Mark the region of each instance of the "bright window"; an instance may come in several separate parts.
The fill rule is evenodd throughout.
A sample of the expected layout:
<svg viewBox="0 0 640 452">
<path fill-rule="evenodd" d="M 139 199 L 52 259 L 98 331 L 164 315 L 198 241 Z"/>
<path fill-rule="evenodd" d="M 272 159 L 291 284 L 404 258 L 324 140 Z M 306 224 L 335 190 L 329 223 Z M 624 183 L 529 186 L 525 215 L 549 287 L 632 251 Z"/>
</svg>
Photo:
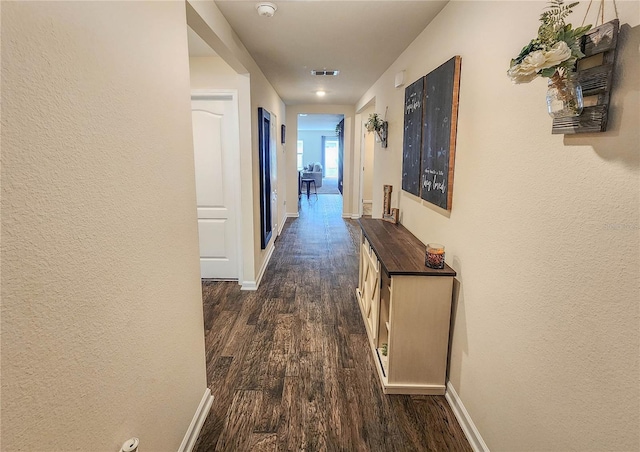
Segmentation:
<svg viewBox="0 0 640 452">
<path fill-rule="evenodd" d="M 303 151 L 304 145 L 302 140 L 298 140 L 297 143 L 297 168 L 299 171 L 303 169 Z"/>
<path fill-rule="evenodd" d="M 324 160 L 325 175 L 326 177 L 337 178 L 338 176 L 338 155 L 339 143 L 337 139 L 327 137 L 324 141 L 324 154 L 325 162 Z"/>
</svg>

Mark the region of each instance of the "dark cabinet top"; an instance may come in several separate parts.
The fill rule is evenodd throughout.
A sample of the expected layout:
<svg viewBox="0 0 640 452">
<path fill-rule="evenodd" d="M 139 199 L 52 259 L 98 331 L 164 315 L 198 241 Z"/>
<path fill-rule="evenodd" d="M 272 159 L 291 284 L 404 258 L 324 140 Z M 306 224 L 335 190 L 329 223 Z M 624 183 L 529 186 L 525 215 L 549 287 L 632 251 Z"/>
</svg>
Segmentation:
<svg viewBox="0 0 640 452">
<path fill-rule="evenodd" d="M 390 276 L 399 275 L 444 276 L 455 276 L 456 272 L 446 264 L 443 269 L 433 269 L 425 265 L 426 246 L 402 225 L 376 219 L 362 218 L 358 220 L 364 235 L 374 250 L 386 274 Z"/>
</svg>

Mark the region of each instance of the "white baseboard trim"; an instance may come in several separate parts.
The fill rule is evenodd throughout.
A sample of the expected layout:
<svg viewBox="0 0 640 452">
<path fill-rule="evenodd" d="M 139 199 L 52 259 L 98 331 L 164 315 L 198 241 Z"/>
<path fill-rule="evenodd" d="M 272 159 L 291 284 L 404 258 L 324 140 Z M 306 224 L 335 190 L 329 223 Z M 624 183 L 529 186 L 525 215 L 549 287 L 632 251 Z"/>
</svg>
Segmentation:
<svg viewBox="0 0 640 452">
<path fill-rule="evenodd" d="M 295 213 L 288 213 L 287 212 L 286 217 L 291 218 L 299 218 L 299 213 L 297 212 Z"/>
<path fill-rule="evenodd" d="M 272 242 L 270 246 L 267 250 L 267 254 L 265 259 L 261 267 L 256 280 L 254 281 L 243 281 L 241 286 L 241 290 L 247 290 L 254 291 L 258 289 L 260 283 L 263 276 L 274 251 L 275 247 Z"/>
<path fill-rule="evenodd" d="M 447 382 L 445 396 L 454 413 L 473 450 L 476 452 L 489 452 L 489 448 L 484 441 L 454 388 L 451 382 Z"/>
<path fill-rule="evenodd" d="M 191 452 L 196 442 L 202 427 L 213 403 L 213 396 L 209 388 L 207 387 L 191 422 L 179 448 L 177 452 Z"/>
<path fill-rule="evenodd" d="M 341 218 L 350 219 L 352 218 L 352 214 L 350 213 L 343 213 Z"/>
<path fill-rule="evenodd" d="M 287 217 L 287 216 L 286 212 L 285 214 L 281 220 L 278 231 L 278 236 L 280 236 L 285 225 Z"/>
<path fill-rule="evenodd" d="M 258 289 L 257 285 L 255 281 L 243 281 L 241 284 L 241 290 L 244 291 L 254 291 Z"/>
<path fill-rule="evenodd" d="M 353 220 L 357 220 L 358 219 L 362 217 L 358 214 L 354 214 L 349 217 Z"/>
</svg>

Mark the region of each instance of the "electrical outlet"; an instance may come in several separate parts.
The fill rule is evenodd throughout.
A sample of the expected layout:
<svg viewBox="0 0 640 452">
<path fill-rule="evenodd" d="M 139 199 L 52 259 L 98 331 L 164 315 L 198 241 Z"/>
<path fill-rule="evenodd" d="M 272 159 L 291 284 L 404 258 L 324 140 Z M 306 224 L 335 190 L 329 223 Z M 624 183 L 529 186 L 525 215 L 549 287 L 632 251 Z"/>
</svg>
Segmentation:
<svg viewBox="0 0 640 452">
<path fill-rule="evenodd" d="M 123 443 L 120 452 L 138 452 L 139 440 L 137 437 L 133 437 Z"/>
</svg>

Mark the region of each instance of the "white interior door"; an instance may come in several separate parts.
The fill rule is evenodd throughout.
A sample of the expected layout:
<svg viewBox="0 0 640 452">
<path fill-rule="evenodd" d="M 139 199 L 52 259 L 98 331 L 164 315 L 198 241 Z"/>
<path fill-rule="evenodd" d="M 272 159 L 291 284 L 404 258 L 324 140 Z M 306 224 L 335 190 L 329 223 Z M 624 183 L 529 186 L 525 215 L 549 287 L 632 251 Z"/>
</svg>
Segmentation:
<svg viewBox="0 0 640 452">
<path fill-rule="evenodd" d="M 239 196 L 238 125 L 237 109 L 232 94 L 220 95 L 192 95 L 192 111 L 197 210 L 200 252 L 201 278 L 232 279 L 239 279 L 239 262 L 237 217 L 239 210 Z"/>
</svg>

